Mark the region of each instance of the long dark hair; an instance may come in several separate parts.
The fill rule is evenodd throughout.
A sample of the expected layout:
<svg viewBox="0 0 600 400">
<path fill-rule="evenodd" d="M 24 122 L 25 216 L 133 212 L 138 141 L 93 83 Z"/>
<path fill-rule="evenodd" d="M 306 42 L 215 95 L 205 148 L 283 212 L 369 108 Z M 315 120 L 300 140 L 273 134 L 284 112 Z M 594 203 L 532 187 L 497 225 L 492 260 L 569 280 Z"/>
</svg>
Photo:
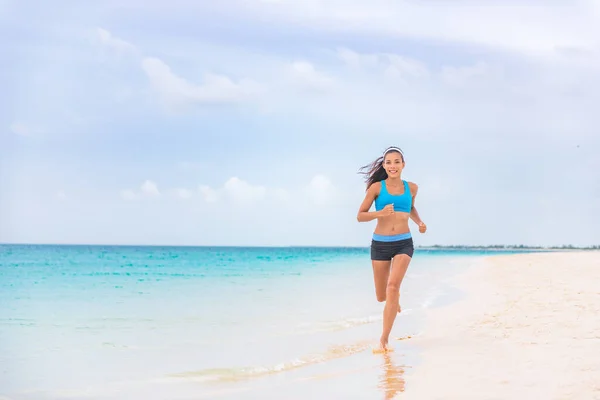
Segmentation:
<svg viewBox="0 0 600 400">
<path fill-rule="evenodd" d="M 396 153 L 400 154 L 403 162 L 404 162 L 404 158 L 402 150 L 398 147 L 393 146 L 387 148 L 383 153 L 383 155 L 379 157 L 374 161 L 364 166 L 359 169 L 359 173 L 366 176 L 365 181 L 367 185 L 367 189 L 374 183 L 387 179 L 388 175 L 383 166 L 383 162 L 387 153 Z"/>
</svg>

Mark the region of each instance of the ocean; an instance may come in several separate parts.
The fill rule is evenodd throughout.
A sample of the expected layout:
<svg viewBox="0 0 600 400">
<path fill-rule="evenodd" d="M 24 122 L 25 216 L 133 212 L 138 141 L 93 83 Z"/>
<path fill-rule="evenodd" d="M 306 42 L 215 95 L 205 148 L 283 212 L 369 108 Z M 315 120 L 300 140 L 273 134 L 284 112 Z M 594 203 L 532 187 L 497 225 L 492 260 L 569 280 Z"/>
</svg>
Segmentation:
<svg viewBox="0 0 600 400">
<path fill-rule="evenodd" d="M 19 399 L 175 399 L 305 398 L 293 388 L 301 381 L 331 398 L 331 394 L 352 398 L 353 387 L 331 385 L 337 374 L 354 374 L 353 383 L 363 390 L 380 390 L 389 377 L 374 380 L 360 379 L 362 369 L 374 367 L 371 347 L 376 344 L 381 332 L 383 304 L 376 302 L 368 248 L 317 248 L 161 247 L 58 245 L 0 245 L 0 398 Z M 449 280 L 479 257 L 500 252 L 417 248 L 401 289 L 402 312 L 397 318 L 390 338 L 401 370 L 418 366 L 418 351 L 410 347 L 410 338 L 423 330 L 423 311 L 458 300 L 461 294 Z"/>
</svg>

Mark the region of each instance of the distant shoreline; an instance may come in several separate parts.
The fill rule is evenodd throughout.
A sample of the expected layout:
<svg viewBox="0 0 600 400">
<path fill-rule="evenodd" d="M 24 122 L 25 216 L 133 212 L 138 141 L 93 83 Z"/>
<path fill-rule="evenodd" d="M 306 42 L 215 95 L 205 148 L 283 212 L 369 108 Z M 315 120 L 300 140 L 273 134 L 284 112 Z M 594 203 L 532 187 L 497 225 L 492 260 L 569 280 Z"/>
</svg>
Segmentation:
<svg viewBox="0 0 600 400">
<path fill-rule="evenodd" d="M 418 246 L 415 248 L 424 249 L 461 249 L 494 250 L 564 250 L 600 250 L 600 245 L 581 247 L 569 245 L 557 246 L 537 246 L 515 245 L 483 245 L 479 246 L 469 245 L 433 245 L 431 246 Z"/>
</svg>

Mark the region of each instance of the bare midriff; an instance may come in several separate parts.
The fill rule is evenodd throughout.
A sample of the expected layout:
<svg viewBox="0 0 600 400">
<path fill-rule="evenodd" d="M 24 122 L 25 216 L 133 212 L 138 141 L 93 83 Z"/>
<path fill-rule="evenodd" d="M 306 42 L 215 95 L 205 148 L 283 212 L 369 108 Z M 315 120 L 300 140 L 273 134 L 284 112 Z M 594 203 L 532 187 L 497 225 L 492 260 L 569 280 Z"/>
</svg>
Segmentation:
<svg viewBox="0 0 600 400">
<path fill-rule="evenodd" d="M 401 234 L 409 232 L 409 220 L 410 214 L 403 212 L 395 212 L 395 213 L 386 217 L 378 218 L 377 220 L 377 224 L 374 231 L 375 234 L 384 235 L 394 235 Z"/>
</svg>

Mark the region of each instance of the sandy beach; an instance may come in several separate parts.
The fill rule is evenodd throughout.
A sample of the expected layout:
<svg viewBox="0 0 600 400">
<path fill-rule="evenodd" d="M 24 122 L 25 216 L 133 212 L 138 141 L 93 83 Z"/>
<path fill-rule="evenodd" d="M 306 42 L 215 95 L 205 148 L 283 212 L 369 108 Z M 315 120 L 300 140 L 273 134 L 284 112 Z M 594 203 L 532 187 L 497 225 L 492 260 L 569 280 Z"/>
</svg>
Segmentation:
<svg viewBox="0 0 600 400">
<path fill-rule="evenodd" d="M 600 399 L 600 279 L 600 252 L 555 252 L 487 257 L 483 262 L 457 278 L 459 286 L 469 295 L 458 303 L 429 311 L 426 331 L 410 342 L 422 350 L 421 362 L 406 377 L 404 399 L 546 399 L 585 400 Z"/>
</svg>

